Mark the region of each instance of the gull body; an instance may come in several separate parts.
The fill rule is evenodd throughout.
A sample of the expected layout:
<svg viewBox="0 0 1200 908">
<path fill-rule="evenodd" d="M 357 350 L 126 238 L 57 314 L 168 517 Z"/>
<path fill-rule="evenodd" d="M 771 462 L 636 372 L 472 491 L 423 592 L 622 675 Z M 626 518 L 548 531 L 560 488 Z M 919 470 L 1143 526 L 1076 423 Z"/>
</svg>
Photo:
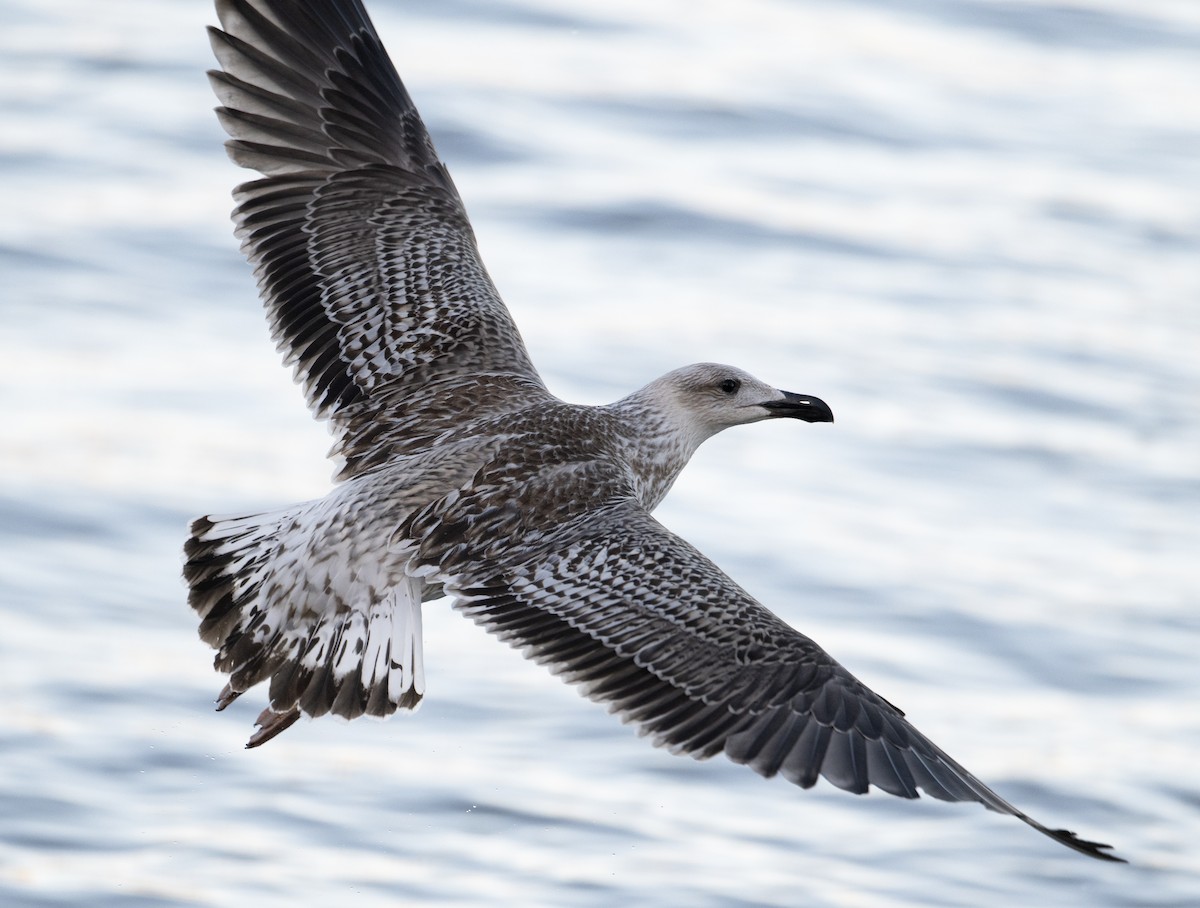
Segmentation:
<svg viewBox="0 0 1200 908">
<path fill-rule="evenodd" d="M 705 362 L 676 369 L 608 406 L 563 403 L 547 390 L 481 261 L 461 200 L 361 3 L 356 0 L 217 0 L 222 28 L 209 30 L 221 69 L 210 73 L 231 159 L 261 176 L 236 188 L 235 230 L 255 271 L 275 339 L 318 417 L 329 421 L 342 467 L 328 496 L 261 514 L 200 518 L 192 524 L 184 571 L 203 639 L 217 650 L 216 668 L 229 676 L 217 707 L 265 682 L 268 700 L 248 747 L 268 742 L 303 715 L 381 716 L 416 706 L 425 694 L 421 603 L 448 595 L 457 609 L 675 752 L 703 758 L 718 755 L 809 788 L 820 776 L 849 791 L 970 800 L 1020 819 L 1063 844 L 1095 858 L 1117 860 L 1104 846 L 1043 825 L 1005 801 L 910 725 L 901 711 L 872 691 L 809 639 L 776 617 L 693 547 L 651 516 L 699 445 L 726 428 L 773 418 L 832 423 L 832 411 L 819 397 L 783 392 L 735 367 Z"/>
</svg>

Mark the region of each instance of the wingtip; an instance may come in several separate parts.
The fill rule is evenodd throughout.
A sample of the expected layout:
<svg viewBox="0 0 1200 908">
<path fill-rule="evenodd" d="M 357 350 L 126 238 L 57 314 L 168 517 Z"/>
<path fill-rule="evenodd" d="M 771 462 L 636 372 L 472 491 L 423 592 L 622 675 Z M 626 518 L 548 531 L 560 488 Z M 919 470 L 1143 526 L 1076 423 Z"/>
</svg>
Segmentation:
<svg viewBox="0 0 1200 908">
<path fill-rule="evenodd" d="M 1068 830 L 1059 829 L 1057 830 L 1047 830 L 1047 834 L 1061 843 L 1083 854 L 1096 859 L 1117 863 L 1128 864 L 1128 860 L 1111 853 L 1112 845 L 1094 842 L 1079 838 L 1076 834 Z"/>
</svg>

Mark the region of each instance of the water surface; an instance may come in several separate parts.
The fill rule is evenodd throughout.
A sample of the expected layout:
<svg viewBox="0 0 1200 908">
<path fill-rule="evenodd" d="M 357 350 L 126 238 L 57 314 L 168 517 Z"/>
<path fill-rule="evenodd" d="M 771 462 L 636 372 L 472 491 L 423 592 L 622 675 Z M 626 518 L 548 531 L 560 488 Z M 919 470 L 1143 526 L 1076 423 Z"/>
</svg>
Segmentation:
<svg viewBox="0 0 1200 908">
<path fill-rule="evenodd" d="M 216 19 L 204 3 L 0 0 L 0 266 L 0 393 L 5 425 L 0 444 L 0 902 L 6 905 L 493 904 L 611 906 L 1183 905 L 1200 903 L 1200 719 L 1198 711 L 1200 468 L 1200 7 L 1166 0 L 610 2 L 373 2 L 377 23 L 469 205 L 485 258 L 552 390 L 570 400 L 604 402 L 685 361 L 724 360 L 833 404 L 835 426 L 767 424 L 724 434 L 702 450 L 658 514 L 783 617 L 810 634 L 964 764 L 1038 818 L 1116 845 L 1131 867 L 1099 865 L 975 806 L 797 789 L 720 761 L 697 763 L 662 753 L 439 603 L 427 609 L 428 697 L 420 712 L 385 722 L 303 722 L 260 751 L 241 749 L 262 702 L 251 694 L 219 716 L 210 707 L 221 684 L 184 601 L 179 551 L 189 518 L 316 497 L 328 488 L 327 438 L 276 361 L 249 273 L 229 232 L 229 187 L 244 176 L 225 161 L 203 70 L 212 64 L 202 27 Z"/>
</svg>

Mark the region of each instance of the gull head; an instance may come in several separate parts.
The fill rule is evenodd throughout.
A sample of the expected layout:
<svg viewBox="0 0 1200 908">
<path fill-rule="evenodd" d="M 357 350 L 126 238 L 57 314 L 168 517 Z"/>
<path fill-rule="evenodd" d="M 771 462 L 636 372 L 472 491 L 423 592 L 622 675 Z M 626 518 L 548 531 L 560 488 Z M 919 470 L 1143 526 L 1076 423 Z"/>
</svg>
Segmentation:
<svg viewBox="0 0 1200 908">
<path fill-rule="evenodd" d="M 733 426 L 775 418 L 794 418 L 809 422 L 833 422 L 834 418 L 830 407 L 817 397 L 779 390 L 736 367 L 702 362 L 671 371 L 647 387 L 661 404 L 666 404 L 677 418 L 683 421 L 688 431 L 702 439 Z"/>
</svg>

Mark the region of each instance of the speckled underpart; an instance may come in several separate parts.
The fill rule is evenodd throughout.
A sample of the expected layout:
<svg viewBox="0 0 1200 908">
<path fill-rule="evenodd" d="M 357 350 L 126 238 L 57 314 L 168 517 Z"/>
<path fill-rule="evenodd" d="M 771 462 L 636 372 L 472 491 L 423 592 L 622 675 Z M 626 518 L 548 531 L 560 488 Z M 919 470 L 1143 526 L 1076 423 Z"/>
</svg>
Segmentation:
<svg viewBox="0 0 1200 908">
<path fill-rule="evenodd" d="M 771 418 L 833 421 L 828 407 L 816 398 L 782 392 L 731 366 L 700 364 L 677 369 L 608 407 L 576 406 L 553 398 L 532 365 L 516 327 L 484 270 L 462 202 L 360 3 L 355 0 L 217 0 L 222 29 L 210 30 L 221 71 L 210 73 L 233 161 L 262 175 L 236 189 L 235 229 L 258 280 L 274 338 L 317 416 L 330 421 L 342 467 L 327 497 L 256 516 L 199 518 L 192 524 L 184 571 L 203 639 L 217 650 L 216 668 L 229 676 L 217 707 L 266 681 L 269 701 L 248 746 L 264 743 L 304 715 L 377 716 L 416 706 L 425 693 L 420 603 L 447 594 L 459 610 L 671 750 L 701 758 L 718 754 L 808 788 L 821 776 L 845 790 L 972 801 L 1016 817 L 1084 855 L 1119 861 L 1099 845 L 1037 823 L 987 788 L 812 642 L 770 613 L 699 552 L 650 516 L 699 445 L 724 428 Z"/>
</svg>

